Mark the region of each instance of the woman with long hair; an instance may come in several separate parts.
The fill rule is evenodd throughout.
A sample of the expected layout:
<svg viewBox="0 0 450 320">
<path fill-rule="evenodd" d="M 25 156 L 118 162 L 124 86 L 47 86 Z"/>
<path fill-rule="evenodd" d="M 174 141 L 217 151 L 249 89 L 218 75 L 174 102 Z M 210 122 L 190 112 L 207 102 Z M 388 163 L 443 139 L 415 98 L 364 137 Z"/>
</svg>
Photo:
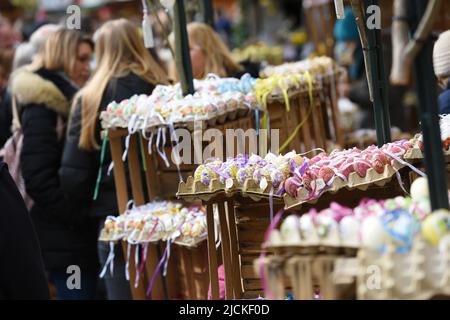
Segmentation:
<svg viewBox="0 0 450 320">
<path fill-rule="evenodd" d="M 136 26 L 124 19 L 118 19 L 106 23 L 94 34 L 95 48 L 95 54 L 97 66 L 91 78 L 86 85 L 78 94 L 75 99 L 68 131 L 67 141 L 64 151 L 60 176 L 65 190 L 74 204 L 80 207 L 88 207 L 91 216 L 97 218 L 101 227 L 107 215 L 118 215 L 118 211 L 115 186 L 113 177 L 107 174 L 108 167 L 111 162 L 109 147 L 105 150 L 105 157 L 100 169 L 100 152 L 101 130 L 99 118 L 100 112 L 105 110 L 108 104 L 113 101 L 121 101 L 135 94 L 151 94 L 156 84 L 167 83 L 167 77 L 162 68 L 158 65 L 144 46 L 143 40 L 139 34 Z M 124 261 L 121 248 L 117 248 L 115 255 L 115 270 L 114 275 L 106 274 L 105 279 L 107 294 L 109 299 L 131 299 L 129 284 L 124 277 Z M 100 262 L 105 264 L 109 250 L 109 246 L 99 242 L 98 246 Z M 92 201 L 97 178 L 98 170 L 102 171 L 98 187 L 99 193 L 96 199 Z"/>
<path fill-rule="evenodd" d="M 213 30 L 209 25 L 198 22 L 192 22 L 187 25 L 187 29 L 193 76 L 196 79 L 204 79 L 209 73 L 213 73 L 221 77 L 240 77 L 246 72 L 250 73 L 254 76 L 258 76 L 259 69 L 253 65 L 248 65 L 249 69 L 241 65 L 234 60 L 229 49 L 220 37 L 218 33 Z M 172 79 L 177 80 L 175 65 L 172 63 L 170 67 L 170 75 Z M 174 48 L 174 35 L 170 35 L 170 45 Z"/>
<path fill-rule="evenodd" d="M 46 269 L 60 299 L 92 299 L 95 295 L 96 274 L 98 269 L 96 251 L 91 249 L 95 236 L 94 230 L 86 227 L 86 215 L 81 211 L 68 210 L 68 199 L 62 189 L 58 175 L 64 143 L 65 129 L 72 99 L 85 79 L 89 76 L 89 64 L 94 44 L 77 31 L 60 28 L 51 35 L 32 64 L 19 69 L 12 75 L 11 90 L 17 112 L 16 122 L 20 123 L 23 138 L 20 156 L 20 165 L 27 195 L 32 199 L 33 203 L 30 208 L 30 215 L 33 220 L 40 242 Z M 77 266 L 82 270 L 80 282 L 76 285 L 75 290 L 70 290 L 67 286 L 67 271 L 69 266 Z"/>
</svg>

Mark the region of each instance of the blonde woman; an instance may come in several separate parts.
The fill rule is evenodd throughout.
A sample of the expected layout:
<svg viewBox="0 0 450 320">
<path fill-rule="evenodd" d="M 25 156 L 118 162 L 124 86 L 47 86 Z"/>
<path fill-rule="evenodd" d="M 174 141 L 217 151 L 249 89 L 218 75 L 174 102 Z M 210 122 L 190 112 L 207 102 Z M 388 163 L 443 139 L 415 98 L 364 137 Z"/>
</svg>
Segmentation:
<svg viewBox="0 0 450 320">
<path fill-rule="evenodd" d="M 88 207 L 91 216 L 99 219 L 99 226 L 103 225 L 104 218 L 109 215 L 117 215 L 118 211 L 115 187 L 113 177 L 107 174 L 108 167 L 111 162 L 109 147 L 105 150 L 105 157 L 101 169 L 102 173 L 99 185 L 99 192 L 96 200 L 92 200 L 100 163 L 101 126 L 99 120 L 99 115 L 111 101 L 120 101 L 130 97 L 135 94 L 151 94 L 156 84 L 167 83 L 167 78 L 162 68 L 158 65 L 144 46 L 143 40 L 139 35 L 137 27 L 125 19 L 120 19 L 105 23 L 94 35 L 97 66 L 91 78 L 75 99 L 66 144 L 64 151 L 60 175 L 64 188 L 73 202 L 79 207 Z M 109 299 L 131 299 L 129 284 L 124 278 L 124 265 L 122 251 L 117 247 L 114 263 L 115 271 L 112 277 L 108 272 L 105 277 L 106 288 Z M 98 246 L 101 265 L 105 263 L 110 247 L 99 242 Z"/>
<path fill-rule="evenodd" d="M 206 77 L 208 73 L 213 73 L 223 77 L 239 77 L 246 72 L 250 72 L 254 76 L 258 76 L 259 69 L 254 64 L 248 68 L 241 65 L 235 62 L 229 50 L 226 45 L 217 33 L 207 24 L 196 22 L 192 22 L 187 25 L 188 38 L 189 42 L 193 76 L 196 79 L 202 79 Z M 177 80 L 175 65 L 173 63 L 170 67 L 170 75 L 172 79 Z M 171 46 L 174 47 L 174 35 L 172 34 L 170 38 Z"/>
<path fill-rule="evenodd" d="M 23 143 L 20 156 L 20 163 L 26 191 L 33 201 L 30 211 L 40 242 L 45 266 L 53 283 L 56 287 L 59 299 L 89 299 L 95 296 L 95 288 L 97 264 L 96 252 L 91 249 L 94 232 L 84 227 L 85 217 L 81 211 L 68 210 L 68 201 L 61 187 L 58 175 L 64 143 L 65 131 L 65 124 L 69 114 L 71 100 L 78 90 L 75 81 L 80 81 L 80 70 L 89 70 L 89 62 L 93 44 L 76 31 L 61 28 L 50 35 L 41 51 L 31 65 L 18 69 L 11 77 L 11 91 L 17 103 L 18 118 L 23 134 Z M 71 265 L 79 265 L 83 270 L 81 281 L 82 290 L 68 290 L 67 285 L 67 268 Z"/>
</svg>

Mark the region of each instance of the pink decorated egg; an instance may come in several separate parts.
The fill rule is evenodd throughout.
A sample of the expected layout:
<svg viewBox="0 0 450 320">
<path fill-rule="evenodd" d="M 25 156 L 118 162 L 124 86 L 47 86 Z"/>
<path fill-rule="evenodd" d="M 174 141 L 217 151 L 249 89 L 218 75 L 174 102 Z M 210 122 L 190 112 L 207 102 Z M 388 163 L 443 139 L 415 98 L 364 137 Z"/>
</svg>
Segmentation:
<svg viewBox="0 0 450 320">
<path fill-rule="evenodd" d="M 371 165 L 374 170 L 378 173 L 380 174 L 384 172 L 384 167 L 385 165 L 383 161 L 379 155 L 375 155 L 371 161 Z"/>
<path fill-rule="evenodd" d="M 296 198 L 297 196 L 297 192 L 298 188 L 302 185 L 302 182 L 300 178 L 296 177 L 289 177 L 285 182 L 284 186 L 287 194 L 288 194 L 292 197 Z"/>
<path fill-rule="evenodd" d="M 324 180 L 325 183 L 327 183 L 333 178 L 335 174 L 334 170 L 330 167 L 326 166 L 324 166 L 319 170 L 318 175 L 318 177 Z"/>
<path fill-rule="evenodd" d="M 354 168 L 353 163 L 354 159 L 347 159 L 344 163 L 343 162 L 339 168 L 338 168 L 342 175 L 343 175 L 347 178 L 349 177 L 350 173 L 354 172 Z"/>
<path fill-rule="evenodd" d="M 361 177 L 363 178 L 366 176 L 367 170 L 371 167 L 369 163 L 365 161 L 360 160 L 356 160 L 353 164 L 354 171 Z"/>
</svg>

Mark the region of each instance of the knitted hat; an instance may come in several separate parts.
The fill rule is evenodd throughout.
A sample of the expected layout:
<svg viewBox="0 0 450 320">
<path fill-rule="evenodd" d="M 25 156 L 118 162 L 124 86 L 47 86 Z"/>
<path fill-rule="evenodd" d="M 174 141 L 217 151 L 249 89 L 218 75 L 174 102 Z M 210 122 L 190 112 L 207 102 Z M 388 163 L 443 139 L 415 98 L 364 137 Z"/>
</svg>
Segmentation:
<svg viewBox="0 0 450 320">
<path fill-rule="evenodd" d="M 440 35 L 434 46 L 433 57 L 434 70 L 437 77 L 443 77 L 450 76 L 450 30 L 447 30 Z"/>
<path fill-rule="evenodd" d="M 351 7 L 345 7 L 345 18 L 341 20 L 337 20 L 334 27 L 334 36 L 337 41 L 359 41 L 359 35 L 357 26 L 354 14 Z"/>
</svg>

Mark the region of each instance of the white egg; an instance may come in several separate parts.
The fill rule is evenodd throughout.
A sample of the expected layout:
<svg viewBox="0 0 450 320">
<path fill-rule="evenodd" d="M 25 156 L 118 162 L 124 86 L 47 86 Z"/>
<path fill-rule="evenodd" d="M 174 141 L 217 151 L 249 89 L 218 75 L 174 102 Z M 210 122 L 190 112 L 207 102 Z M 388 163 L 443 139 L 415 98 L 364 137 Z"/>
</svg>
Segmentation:
<svg viewBox="0 0 450 320">
<path fill-rule="evenodd" d="M 362 223 L 361 230 L 361 241 L 364 246 L 371 249 L 375 250 L 379 249 L 381 245 L 385 244 L 386 234 L 382 225 L 380 219 L 374 216 L 367 217 Z"/>
<path fill-rule="evenodd" d="M 280 231 L 276 229 L 272 231 L 269 236 L 268 243 L 273 246 L 278 246 L 282 244 L 282 240 L 281 233 L 279 232 Z"/>
<path fill-rule="evenodd" d="M 429 197 L 429 193 L 428 184 L 427 178 L 423 177 L 419 177 L 412 183 L 410 191 L 412 199 L 415 201 L 421 200 L 419 199 L 423 198 L 427 198 Z"/>
<path fill-rule="evenodd" d="M 339 228 L 338 224 L 335 219 L 329 216 L 325 215 L 319 215 L 317 218 L 318 232 L 321 239 L 321 244 L 328 246 L 340 246 L 340 241 Z"/>
<path fill-rule="evenodd" d="M 290 215 L 283 221 L 281 226 L 280 229 L 282 238 L 285 244 L 289 244 L 291 245 L 296 244 L 300 244 L 301 240 L 300 231 L 300 225 L 298 217 L 294 215 Z"/>
<path fill-rule="evenodd" d="M 440 254 L 448 253 L 446 254 L 450 255 L 450 233 L 441 238 L 441 239 L 439 243 L 439 251 L 442 253 Z"/>
<path fill-rule="evenodd" d="M 306 244 L 311 245 L 318 245 L 319 243 L 319 237 L 311 216 L 307 214 L 304 215 L 299 218 L 300 225 L 300 229 L 303 240 Z"/>
<path fill-rule="evenodd" d="M 353 216 L 345 216 L 340 222 L 339 226 L 341 239 L 344 246 L 353 247 L 358 247 L 360 243 L 359 238 L 360 227 L 360 222 Z"/>
</svg>

